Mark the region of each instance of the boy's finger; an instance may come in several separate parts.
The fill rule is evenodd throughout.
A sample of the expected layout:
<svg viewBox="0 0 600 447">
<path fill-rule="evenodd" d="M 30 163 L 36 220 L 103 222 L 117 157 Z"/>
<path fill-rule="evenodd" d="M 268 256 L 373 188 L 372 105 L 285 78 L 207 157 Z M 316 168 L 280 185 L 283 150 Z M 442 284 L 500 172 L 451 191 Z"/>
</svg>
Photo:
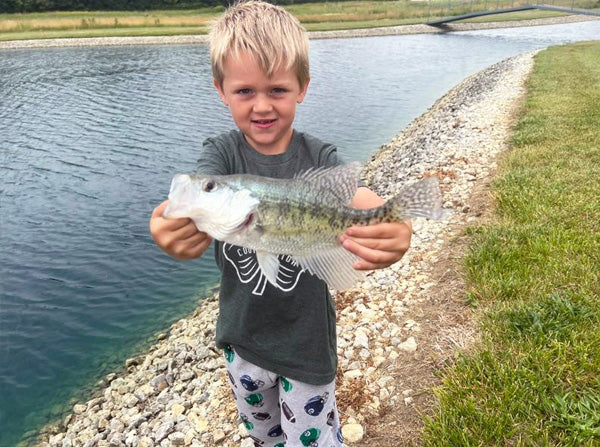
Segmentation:
<svg viewBox="0 0 600 447">
<path fill-rule="evenodd" d="M 212 238 L 204 234 L 200 233 L 196 236 L 194 236 L 195 242 L 194 246 L 192 248 L 192 253 L 198 253 L 194 256 L 197 257 L 205 251 L 212 242 Z"/>
<path fill-rule="evenodd" d="M 388 266 L 387 264 L 375 264 L 362 260 L 358 260 L 353 264 L 353 268 L 356 270 L 374 270 L 384 268 Z"/>
<path fill-rule="evenodd" d="M 389 239 L 383 239 L 379 238 L 375 239 L 371 238 L 343 237 L 342 240 L 342 245 L 345 240 L 350 240 L 361 246 L 369 248 L 375 250 L 390 251 L 394 251 L 389 249 L 390 244 Z"/>
<path fill-rule="evenodd" d="M 160 232 L 169 231 L 169 232 L 178 230 L 178 229 L 182 228 L 191 223 L 191 220 L 187 218 L 171 219 L 167 219 L 161 216 L 169 202 L 168 200 L 163 202 L 153 210 L 150 220 L 149 224 L 151 233 L 154 235 Z"/>
<path fill-rule="evenodd" d="M 362 226 L 354 226 L 348 229 L 344 233 L 344 235 L 354 238 L 389 238 L 398 237 L 399 233 L 404 233 L 409 234 L 411 230 L 409 225 L 406 223 L 379 223 L 377 224 Z"/>
<path fill-rule="evenodd" d="M 354 267 L 360 266 L 363 262 L 369 265 L 366 269 L 371 268 L 377 268 L 384 267 L 395 261 L 396 257 L 395 253 L 372 249 L 361 245 L 350 239 L 348 239 L 343 242 L 343 247 L 363 260 L 357 262 Z"/>
<path fill-rule="evenodd" d="M 344 235 L 349 237 L 356 238 L 370 238 L 378 236 L 379 237 L 383 237 L 382 233 L 385 233 L 385 227 L 382 228 L 382 224 L 373 224 L 375 225 L 359 226 L 354 226 L 348 229 L 344 233 Z"/>
<path fill-rule="evenodd" d="M 402 253 L 406 252 L 410 247 L 410 237 L 398 237 L 397 235 L 391 238 L 378 238 L 374 239 L 364 238 L 356 238 L 354 237 L 350 238 L 344 237 L 341 239 L 342 245 L 346 239 L 351 240 L 360 245 L 369 248 L 373 250 L 377 250 L 386 252 L 397 253 L 401 252 Z"/>
<path fill-rule="evenodd" d="M 182 241 L 201 233 L 199 231 L 193 222 L 190 221 L 181 227 L 172 232 L 176 235 L 176 238 Z"/>
<path fill-rule="evenodd" d="M 208 247 L 213 240 L 205 234 L 198 232 L 198 233 L 183 241 L 178 242 L 179 245 L 174 250 L 178 259 L 183 260 L 188 260 L 198 258 Z"/>
<path fill-rule="evenodd" d="M 194 233 L 195 225 L 187 218 L 169 220 L 171 219 L 165 219 L 161 217 L 155 217 L 150 220 L 150 231 L 154 239 L 162 239 L 166 237 L 170 239 L 179 239 L 188 237 Z"/>
<path fill-rule="evenodd" d="M 208 234 L 203 232 L 198 231 L 194 226 L 195 231 L 188 237 L 184 239 L 181 240 L 182 243 L 185 243 L 191 246 L 194 246 L 203 243 L 207 240 L 210 242 L 212 240 Z"/>
<path fill-rule="evenodd" d="M 199 257 L 206 249 L 212 240 L 206 233 L 197 232 L 193 235 L 185 239 L 173 240 L 169 246 L 167 252 L 172 256 L 179 260 L 190 260 Z"/>
</svg>

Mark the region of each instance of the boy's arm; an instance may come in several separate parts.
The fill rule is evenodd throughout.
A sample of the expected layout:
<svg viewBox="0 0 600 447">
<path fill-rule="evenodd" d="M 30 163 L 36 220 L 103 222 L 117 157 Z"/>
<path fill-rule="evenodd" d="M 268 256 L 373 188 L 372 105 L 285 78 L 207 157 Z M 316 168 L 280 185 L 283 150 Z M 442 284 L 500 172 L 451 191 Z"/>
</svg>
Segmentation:
<svg viewBox="0 0 600 447">
<path fill-rule="evenodd" d="M 168 200 L 163 202 L 153 210 L 149 224 L 151 234 L 156 244 L 164 251 L 172 257 L 179 260 L 190 260 L 200 257 L 210 245 L 212 239 L 208 234 L 199 231 L 193 222 L 189 218 L 173 219 L 165 219 L 162 214 L 169 202 Z M 197 166 L 197 170 L 208 174 L 221 175 L 228 173 L 228 162 L 226 158 L 227 150 L 223 143 L 218 144 L 215 138 L 208 138 L 204 141 Z"/>
<path fill-rule="evenodd" d="M 180 260 L 188 260 L 200 257 L 208 247 L 212 240 L 209 235 L 198 230 L 193 222 L 189 218 L 173 219 L 167 219 L 163 217 L 164 210 L 168 204 L 168 200 L 163 202 L 153 210 L 149 225 L 151 234 L 155 242 L 161 249 L 174 258 Z"/>
<path fill-rule="evenodd" d="M 387 267 L 400 260 L 410 246 L 412 227 L 410 220 L 399 223 L 381 223 L 372 225 L 352 227 L 344 232 L 340 239 L 345 248 L 362 259 L 355 262 L 354 268 L 358 270 L 369 270 Z M 385 201 L 374 192 L 366 187 L 359 187 L 350 205 L 356 208 L 367 209 L 381 206 Z"/>
</svg>

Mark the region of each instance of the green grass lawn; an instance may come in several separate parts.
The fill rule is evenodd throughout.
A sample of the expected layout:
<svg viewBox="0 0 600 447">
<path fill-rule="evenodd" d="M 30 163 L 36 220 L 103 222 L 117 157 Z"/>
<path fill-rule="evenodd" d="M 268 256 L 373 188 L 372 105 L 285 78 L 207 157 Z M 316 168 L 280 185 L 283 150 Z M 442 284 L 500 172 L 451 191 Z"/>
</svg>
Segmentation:
<svg viewBox="0 0 600 447">
<path fill-rule="evenodd" d="M 512 140 L 513 148 L 503 159 L 493 187 L 496 208 L 492 223 L 471 230 L 472 244 L 465 258 L 469 299 L 482 310 L 483 341 L 474 354 L 462 356 L 456 364 L 444 372 L 443 385 L 436 390 L 441 404 L 437 413 L 426 421 L 425 446 L 600 446 L 600 42 L 593 42 L 551 48 L 537 54 L 534 72 L 528 84 L 528 96 Z"/>
<path fill-rule="evenodd" d="M 91 37 L 153 35 L 206 34 L 213 19 L 223 11 L 223 7 L 190 10 L 154 11 L 89 11 L 34 13 L 26 14 L 0 14 L 0 41 L 45 38 L 76 37 Z M 296 15 L 309 31 L 346 29 L 421 23 L 439 17 L 459 14 L 480 10 L 517 5 L 518 1 L 502 1 L 472 0 L 468 2 L 462 2 L 442 0 L 420 1 L 406 1 L 378 0 L 376 1 L 358 1 L 311 3 L 286 6 L 289 11 Z M 526 11 L 512 14 L 488 16 L 477 21 L 522 20 L 563 14 L 540 11 Z M 589 0 L 574 0 L 574 2 L 562 0 L 563 6 L 592 7 Z"/>
</svg>

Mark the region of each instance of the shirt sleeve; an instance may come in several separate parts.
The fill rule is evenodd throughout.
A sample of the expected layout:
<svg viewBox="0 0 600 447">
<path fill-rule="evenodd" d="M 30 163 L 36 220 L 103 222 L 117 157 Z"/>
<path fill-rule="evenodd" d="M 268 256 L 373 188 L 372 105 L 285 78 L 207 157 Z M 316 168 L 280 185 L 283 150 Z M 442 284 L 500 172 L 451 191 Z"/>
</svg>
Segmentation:
<svg viewBox="0 0 600 447">
<path fill-rule="evenodd" d="M 344 162 L 338 153 L 336 146 L 329 144 L 325 144 L 321 151 L 319 163 L 319 167 L 332 167 L 344 164 Z"/>
<path fill-rule="evenodd" d="M 230 173 L 229 161 L 223 148 L 218 145 L 213 138 L 208 138 L 203 142 L 203 146 L 199 157 L 197 161 L 196 172 L 199 173 L 211 175 L 226 175 Z"/>
</svg>

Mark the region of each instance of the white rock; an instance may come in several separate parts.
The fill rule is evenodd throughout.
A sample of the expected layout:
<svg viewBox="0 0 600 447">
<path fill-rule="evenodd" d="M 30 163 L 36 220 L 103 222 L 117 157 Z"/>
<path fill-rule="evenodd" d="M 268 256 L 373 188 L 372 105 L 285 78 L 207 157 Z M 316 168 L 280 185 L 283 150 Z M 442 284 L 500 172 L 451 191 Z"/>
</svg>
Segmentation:
<svg viewBox="0 0 600 447">
<path fill-rule="evenodd" d="M 362 333 L 357 333 L 357 334 L 354 341 L 354 346 L 358 348 L 363 348 L 368 349 L 369 347 L 369 339 L 366 334 Z"/>
<path fill-rule="evenodd" d="M 373 365 L 376 367 L 378 367 L 385 362 L 386 358 L 381 355 L 380 355 L 373 357 Z"/>
<path fill-rule="evenodd" d="M 348 379 L 355 379 L 359 377 L 363 376 L 363 374 L 360 370 L 356 369 L 352 369 L 354 370 L 351 370 L 344 372 L 344 377 Z"/>
<path fill-rule="evenodd" d="M 349 364 L 347 369 L 349 370 L 360 369 L 361 365 L 359 361 L 354 361 L 350 363 Z"/>
<path fill-rule="evenodd" d="M 139 399 L 134 395 L 127 395 L 129 396 L 125 399 L 125 403 L 127 407 L 131 408 L 135 406 L 139 403 Z"/>
<path fill-rule="evenodd" d="M 390 394 L 389 391 L 385 388 L 381 388 L 379 394 L 379 398 L 381 402 L 388 402 L 386 401 L 390 398 Z"/>
<path fill-rule="evenodd" d="M 226 436 L 225 432 L 221 429 L 218 429 L 213 432 L 213 440 L 215 444 L 222 442 L 225 438 Z"/>
<path fill-rule="evenodd" d="M 183 446 L 185 443 L 185 437 L 183 433 L 179 432 L 175 432 L 170 435 L 169 434 L 170 445 L 174 447 L 175 446 Z"/>
<path fill-rule="evenodd" d="M 121 433 L 123 432 L 125 428 L 125 424 L 120 420 L 115 418 L 110 421 L 110 429 L 112 432 Z"/>
<path fill-rule="evenodd" d="M 385 387 L 387 384 L 394 381 L 394 378 L 390 376 L 384 376 L 380 378 L 379 378 L 376 383 L 381 388 Z"/>
<path fill-rule="evenodd" d="M 186 409 L 185 408 L 184 406 L 178 403 L 172 404 L 171 411 L 174 417 L 176 417 L 184 413 Z"/>
<path fill-rule="evenodd" d="M 402 343 L 398 344 L 398 349 L 408 352 L 415 352 L 417 349 L 417 343 L 414 337 L 409 337 L 407 340 Z"/>
<path fill-rule="evenodd" d="M 357 442 L 363 439 L 364 435 L 364 431 L 363 427 L 359 424 L 355 423 L 351 423 L 343 426 L 342 429 L 342 434 L 345 441 L 350 443 Z"/>
<path fill-rule="evenodd" d="M 366 349 L 362 349 L 359 353 L 359 357 L 365 360 L 371 357 L 371 353 Z"/>
<path fill-rule="evenodd" d="M 87 405 L 85 404 L 75 404 L 73 408 L 73 413 L 77 414 L 75 415 L 80 415 L 86 411 L 87 407 Z"/>
<path fill-rule="evenodd" d="M 362 318 L 369 321 L 373 321 L 377 319 L 378 315 L 379 314 L 375 311 L 371 309 L 367 309 L 361 313 Z"/>
<path fill-rule="evenodd" d="M 404 327 L 409 328 L 413 327 L 414 326 L 418 324 L 413 320 L 411 319 L 407 319 L 404 324 Z"/>
<path fill-rule="evenodd" d="M 139 439 L 138 446 L 136 447 L 154 447 L 154 442 L 151 438 L 147 436 L 144 436 Z"/>
</svg>

